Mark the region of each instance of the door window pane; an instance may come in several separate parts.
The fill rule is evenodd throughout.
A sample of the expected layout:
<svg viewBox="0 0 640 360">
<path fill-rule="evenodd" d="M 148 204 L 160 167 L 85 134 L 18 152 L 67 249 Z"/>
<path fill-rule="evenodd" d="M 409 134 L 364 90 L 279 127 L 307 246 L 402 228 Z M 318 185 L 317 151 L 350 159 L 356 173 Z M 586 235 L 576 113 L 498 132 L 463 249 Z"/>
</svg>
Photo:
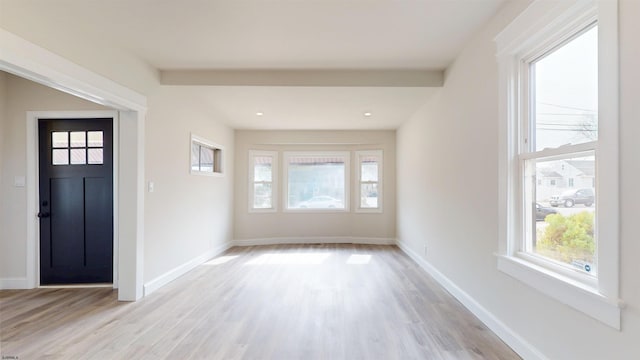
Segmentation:
<svg viewBox="0 0 640 360">
<path fill-rule="evenodd" d="M 70 135 L 70 139 L 71 147 L 85 147 L 86 145 L 86 132 L 71 132 Z"/>
<path fill-rule="evenodd" d="M 69 150 L 67 149 L 53 149 L 52 152 L 52 161 L 53 165 L 68 165 L 69 163 Z"/>
<path fill-rule="evenodd" d="M 86 149 L 71 149 L 71 164 L 86 164 Z"/>
<path fill-rule="evenodd" d="M 594 26 L 569 42 L 532 64 L 531 68 L 534 84 L 532 88 L 535 135 L 535 150 L 539 151 L 545 148 L 556 148 L 563 145 L 583 143 L 598 140 L 598 28 Z"/>
<path fill-rule="evenodd" d="M 88 142 L 88 146 L 91 147 L 103 147 L 103 132 L 101 131 L 89 131 L 88 133 L 87 131 Z"/>
<path fill-rule="evenodd" d="M 97 149 L 88 149 L 88 164 L 103 164 L 103 150 L 104 149 L 101 148 Z"/>
<path fill-rule="evenodd" d="M 68 139 L 68 132 L 52 132 L 52 147 L 57 148 L 64 148 L 68 147 L 69 142 Z"/>
</svg>

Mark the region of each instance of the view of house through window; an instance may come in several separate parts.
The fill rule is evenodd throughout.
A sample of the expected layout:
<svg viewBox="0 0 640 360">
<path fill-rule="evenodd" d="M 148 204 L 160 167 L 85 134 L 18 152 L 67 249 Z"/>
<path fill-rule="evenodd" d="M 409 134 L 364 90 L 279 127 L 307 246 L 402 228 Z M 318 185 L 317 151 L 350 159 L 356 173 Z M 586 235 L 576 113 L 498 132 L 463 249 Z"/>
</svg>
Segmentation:
<svg viewBox="0 0 640 360">
<path fill-rule="evenodd" d="M 222 174 L 222 148 L 196 136 L 192 136 L 191 143 L 191 152 L 190 161 L 192 174 Z"/>
<path fill-rule="evenodd" d="M 364 210 L 369 209 L 380 209 L 380 204 L 379 198 L 380 194 L 380 186 L 382 151 L 362 151 L 357 153 L 358 162 L 359 188 L 359 208 Z"/>
<path fill-rule="evenodd" d="M 346 185 L 349 153 L 299 153 L 285 153 L 285 170 L 287 178 L 287 193 L 286 203 L 287 209 L 347 209 L 346 205 L 347 193 Z"/>
<path fill-rule="evenodd" d="M 256 155 L 252 157 L 253 159 L 253 203 L 252 205 L 254 209 L 271 209 L 274 207 L 273 200 L 273 170 L 274 156 L 266 155 Z"/>
<path fill-rule="evenodd" d="M 596 182 L 596 157 L 595 152 L 598 136 L 598 65 L 597 26 L 593 25 L 561 46 L 530 63 L 531 128 L 529 150 L 521 155 L 524 171 L 524 181 L 525 203 L 533 206 L 524 209 L 525 217 L 525 242 L 523 250 L 595 275 L 597 240 L 594 232 L 596 199 L 594 186 Z"/>
</svg>

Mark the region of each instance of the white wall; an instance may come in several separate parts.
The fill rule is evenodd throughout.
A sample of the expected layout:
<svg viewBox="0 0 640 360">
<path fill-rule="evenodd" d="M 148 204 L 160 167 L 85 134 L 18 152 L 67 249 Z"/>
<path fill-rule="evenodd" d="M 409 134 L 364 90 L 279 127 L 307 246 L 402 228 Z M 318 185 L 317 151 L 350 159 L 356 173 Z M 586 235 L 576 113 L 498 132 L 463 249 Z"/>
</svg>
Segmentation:
<svg viewBox="0 0 640 360">
<path fill-rule="evenodd" d="M 144 282 L 147 283 L 200 256 L 228 246 L 232 237 L 234 154 L 234 131 L 223 124 L 219 115 L 203 112 L 180 87 L 163 86 L 155 89 L 148 97 L 149 108 L 145 132 L 145 170 L 147 183 L 152 180 L 155 185 L 154 193 L 145 193 L 145 209 Z M 224 147 L 225 168 L 223 177 L 190 175 L 190 133 L 212 141 Z"/>
<path fill-rule="evenodd" d="M 44 4 L 36 2 L 5 2 L 0 5 L 0 27 L 37 45 L 78 64 L 92 71 L 140 93 L 146 94 L 159 84 L 159 76 L 158 71 L 145 62 L 125 50 L 116 47 L 104 41 L 98 41 L 90 34 L 77 31 L 73 28 L 51 26 L 51 16 L 56 16 L 56 13 L 43 11 L 43 7 L 51 6 L 61 10 L 62 5 L 50 4 Z M 114 21 L 113 26 L 118 26 L 118 16 L 126 16 L 126 13 L 111 15 Z M 67 8 L 61 11 L 73 11 L 73 6 L 67 4 Z M 86 21 L 86 19 L 77 19 L 74 21 Z M 101 31 L 109 31 L 108 28 Z"/>
<path fill-rule="evenodd" d="M 4 126 L 6 111 L 6 73 L 0 71 L 0 189 L 2 189 L 3 160 L 3 150 Z"/>
<path fill-rule="evenodd" d="M 26 187 L 14 187 L 14 177 L 26 175 L 26 111 L 105 110 L 102 106 L 89 102 L 12 75 L 0 72 L 5 77 L 4 116 L 0 115 L 0 135 L 1 139 L 0 162 L 0 229 L 0 279 L 21 279 L 26 277 L 26 245 L 27 237 L 26 230 L 27 225 L 26 210 L 27 206 Z"/>
<path fill-rule="evenodd" d="M 314 237 L 357 237 L 378 240 L 395 238 L 395 131 L 236 131 L 235 184 L 235 240 L 242 240 L 271 238 Z M 283 182 L 279 181 L 278 202 L 278 213 L 248 213 L 248 150 L 279 150 L 280 162 L 278 178 L 282 181 L 282 152 L 294 150 L 308 151 L 323 150 L 371 150 L 383 149 L 383 185 L 384 189 L 383 213 L 356 213 L 353 209 L 354 158 L 351 162 L 351 211 L 347 213 L 286 213 L 282 211 L 282 195 L 285 188 Z M 281 145 L 284 144 L 358 144 L 360 145 Z"/>
<path fill-rule="evenodd" d="M 640 211 L 640 171 L 637 140 L 640 135 L 638 99 L 640 78 L 640 52 L 637 36 L 640 32 L 640 1 L 622 0 L 620 8 L 621 84 L 621 179 L 621 297 L 628 304 L 622 313 L 622 331 L 615 330 L 538 292 L 498 271 L 494 254 L 498 245 L 498 170 L 498 128 L 497 67 L 493 37 L 523 9 L 523 3 L 513 3 L 496 16 L 485 29 L 477 33 L 447 72 L 445 86 L 422 110 L 400 128 L 397 135 L 398 207 L 398 238 L 416 253 L 423 254 L 423 245 L 427 244 L 426 260 L 491 314 L 549 359 L 636 359 L 640 353 L 640 290 L 638 284 L 640 246 L 634 224 Z"/>
</svg>

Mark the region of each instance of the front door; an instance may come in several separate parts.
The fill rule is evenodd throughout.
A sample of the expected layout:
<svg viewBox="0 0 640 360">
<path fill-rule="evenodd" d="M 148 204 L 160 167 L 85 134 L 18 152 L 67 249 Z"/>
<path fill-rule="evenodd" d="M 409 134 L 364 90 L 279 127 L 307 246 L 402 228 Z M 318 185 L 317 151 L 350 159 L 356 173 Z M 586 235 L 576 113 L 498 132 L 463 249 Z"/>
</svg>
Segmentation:
<svg viewBox="0 0 640 360">
<path fill-rule="evenodd" d="M 38 124 L 39 146 L 39 169 L 40 267 L 40 283 L 44 285 L 59 284 L 112 283 L 113 279 L 113 118 L 101 118 L 99 119 L 40 119 Z"/>
</svg>

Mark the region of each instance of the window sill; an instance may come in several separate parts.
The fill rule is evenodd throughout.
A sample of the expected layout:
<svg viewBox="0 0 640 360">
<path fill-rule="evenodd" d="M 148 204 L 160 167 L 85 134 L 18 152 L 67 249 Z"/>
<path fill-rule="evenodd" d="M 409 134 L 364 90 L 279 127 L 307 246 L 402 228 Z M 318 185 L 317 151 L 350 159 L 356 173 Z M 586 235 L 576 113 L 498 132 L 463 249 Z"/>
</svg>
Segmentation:
<svg viewBox="0 0 640 360">
<path fill-rule="evenodd" d="M 277 213 L 277 209 L 275 208 L 257 209 L 259 208 L 250 208 L 248 212 L 251 214 L 270 213 Z"/>
<path fill-rule="evenodd" d="M 599 293 L 597 289 L 555 272 L 517 257 L 504 255 L 498 255 L 498 269 L 503 272 L 528 285 L 548 296 L 581 312 L 617 330 L 621 330 L 620 317 L 622 305 L 621 300 L 608 298 Z"/>
<path fill-rule="evenodd" d="M 192 175 L 202 176 L 215 177 L 223 177 L 224 175 L 223 173 L 217 172 L 207 172 L 191 170 L 190 173 Z"/>
</svg>

